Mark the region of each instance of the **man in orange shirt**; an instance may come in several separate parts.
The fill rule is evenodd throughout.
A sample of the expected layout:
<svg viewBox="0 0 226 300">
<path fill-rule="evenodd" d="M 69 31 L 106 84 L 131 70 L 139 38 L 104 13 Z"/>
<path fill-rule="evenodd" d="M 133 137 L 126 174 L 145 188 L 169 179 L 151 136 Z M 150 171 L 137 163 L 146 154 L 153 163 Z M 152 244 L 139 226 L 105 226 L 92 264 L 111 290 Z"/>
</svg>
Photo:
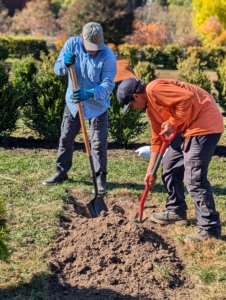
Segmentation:
<svg viewBox="0 0 226 300">
<path fill-rule="evenodd" d="M 219 110 L 213 97 L 203 89 L 197 86 L 177 80 L 165 79 L 158 79 L 146 84 L 140 80 L 133 78 L 129 78 L 122 81 L 118 87 L 117 94 L 118 100 L 124 104 L 124 112 L 130 106 L 136 109 L 146 110 L 151 122 L 151 130 L 152 134 L 151 143 L 151 156 L 144 180 L 146 184 L 153 168 L 162 142 L 160 135 L 169 135 L 177 131 L 176 137 L 171 143 L 163 161 L 162 178 L 165 187 L 168 193 L 166 204 L 166 210 L 160 213 L 155 213 L 151 216 L 153 221 L 160 224 L 187 224 L 187 218 L 186 212 L 187 206 L 185 201 L 183 180 L 185 176 L 186 185 L 187 189 L 195 204 L 195 212 L 197 220 L 197 225 L 199 229 L 196 233 L 187 235 L 184 242 L 199 241 L 210 238 L 218 238 L 221 234 L 221 225 L 219 215 L 215 208 L 215 204 L 210 184 L 207 178 L 208 168 L 216 146 L 224 129 L 222 113 Z M 155 178 L 151 183 L 151 187 L 155 184 Z"/>
</svg>

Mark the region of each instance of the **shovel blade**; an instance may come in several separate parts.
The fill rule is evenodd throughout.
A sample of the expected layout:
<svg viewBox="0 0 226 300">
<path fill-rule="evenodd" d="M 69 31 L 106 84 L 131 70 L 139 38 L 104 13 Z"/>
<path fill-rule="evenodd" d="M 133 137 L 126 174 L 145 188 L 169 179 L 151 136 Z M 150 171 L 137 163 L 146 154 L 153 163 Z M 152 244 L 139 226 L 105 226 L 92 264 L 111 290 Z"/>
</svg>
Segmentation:
<svg viewBox="0 0 226 300">
<path fill-rule="evenodd" d="M 108 212 L 108 209 L 104 201 L 103 196 L 99 195 L 96 197 L 91 199 L 86 205 L 92 218 L 95 218 L 99 216 L 102 210 L 103 211 Z"/>
</svg>

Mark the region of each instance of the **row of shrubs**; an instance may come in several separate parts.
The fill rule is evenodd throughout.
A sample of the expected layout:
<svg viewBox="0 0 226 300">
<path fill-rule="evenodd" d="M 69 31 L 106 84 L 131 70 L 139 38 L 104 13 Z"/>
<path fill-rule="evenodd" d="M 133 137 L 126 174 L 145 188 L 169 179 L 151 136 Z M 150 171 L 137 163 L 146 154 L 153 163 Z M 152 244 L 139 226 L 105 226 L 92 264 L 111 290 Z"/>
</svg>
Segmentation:
<svg viewBox="0 0 226 300">
<path fill-rule="evenodd" d="M 16 128 L 18 119 L 22 119 L 24 124 L 36 134 L 39 138 L 51 141 L 58 140 L 60 133 L 60 128 L 65 102 L 65 94 L 68 76 L 55 76 L 53 69 L 58 53 L 52 50 L 47 55 L 41 51 L 40 60 L 36 60 L 31 56 L 24 57 L 20 60 L 16 60 L 12 65 L 10 70 L 6 70 L 2 61 L 0 65 L 0 134 L 5 135 L 10 135 Z M 110 138 L 114 141 L 124 146 L 128 145 L 130 141 L 136 137 L 138 133 L 134 129 L 133 121 L 141 132 L 146 129 L 147 123 L 140 122 L 142 112 L 135 111 L 127 115 L 123 121 L 124 126 L 121 127 L 121 131 L 119 133 L 117 121 L 121 115 L 119 102 L 116 99 L 115 103 L 116 107 L 112 104 L 109 113 L 109 128 Z"/>
<path fill-rule="evenodd" d="M 113 44 L 108 44 L 114 53 L 115 52 L 118 57 L 128 59 L 133 67 L 140 61 L 146 61 L 154 63 L 156 66 L 160 66 L 166 69 L 176 69 L 177 67 L 178 59 L 184 59 L 194 55 L 198 59 L 200 59 L 200 63 L 206 68 L 211 69 L 215 69 L 219 63 L 219 59 L 223 60 L 226 56 L 226 51 L 225 47 L 217 47 L 215 46 L 207 48 L 203 47 L 194 47 L 182 48 L 178 45 L 169 44 L 164 47 L 149 45 L 142 47 L 135 45 L 124 44 L 117 47 Z M 0 39 L 0 59 L 6 60 L 9 57 L 19 58 L 30 54 L 34 56 L 34 58 L 39 59 L 41 51 L 47 54 L 49 48 L 53 48 L 58 51 L 59 50 L 59 46 L 57 42 L 49 41 L 32 37 L 22 37 L 12 36 L 6 37 L 2 36 Z M 63 40 L 61 44 L 63 44 Z"/>
<path fill-rule="evenodd" d="M 118 55 L 124 58 L 129 60 L 134 67 L 139 61 L 146 61 L 154 63 L 156 66 L 160 66 L 165 69 L 177 69 L 178 61 L 181 59 L 186 59 L 192 56 L 199 60 L 202 66 L 207 69 L 215 69 L 219 65 L 219 61 L 224 59 L 226 56 L 226 47 L 217 47 L 215 46 L 206 48 L 204 47 L 195 47 L 191 46 L 187 48 L 182 48 L 178 45 L 167 45 L 164 47 L 150 45 L 146 45 L 142 49 L 135 45 L 124 44 L 118 47 Z"/>
<path fill-rule="evenodd" d="M 53 141 L 59 140 L 61 120 L 65 104 L 64 100 L 67 83 L 67 76 L 56 76 L 53 71 L 53 66 L 58 54 L 55 50 L 50 50 L 48 54 L 41 52 L 40 59 L 38 60 L 31 56 L 26 56 L 19 60 L 15 60 L 10 70 L 6 70 L 2 61 L 0 64 L 0 134 L 3 135 L 9 134 L 16 129 L 18 119 L 22 119 L 25 125 L 34 132 L 42 139 Z M 147 123 L 142 123 L 142 112 L 137 110 L 132 110 L 123 116 L 121 113 L 122 105 L 116 100 L 116 87 L 111 96 L 111 105 L 109 111 L 109 132 L 111 140 L 116 142 L 123 146 L 126 146 L 146 129 Z M 212 93 L 212 85 L 210 80 L 201 61 L 194 54 L 184 60 L 178 60 L 177 67 L 179 71 L 178 78 L 197 85 Z M 225 87 L 226 65 L 226 58 L 215 69 L 218 75 L 218 80 L 214 82 L 214 86 L 217 91 L 216 99 L 224 111 L 226 108 L 226 91 Z M 156 78 L 156 65 L 148 61 L 139 61 L 134 67 L 135 75 L 147 83 Z"/>
<path fill-rule="evenodd" d="M 48 53 L 48 42 L 42 39 L 30 37 L 25 37 L 9 36 L 7 37 L 0 37 L 0 59 L 6 60 L 8 57 L 15 58 L 20 58 L 23 56 L 31 54 L 35 57 L 33 58 L 39 59 L 41 50 L 42 52 Z"/>
<path fill-rule="evenodd" d="M 48 54 L 41 52 L 39 61 L 32 56 L 25 56 L 20 60 L 16 60 L 12 65 L 10 70 L 6 69 L 3 62 L 0 62 L 0 132 L 1 136 L 9 134 L 15 130 L 19 119 L 22 119 L 25 125 L 36 133 L 40 138 L 52 141 L 59 139 L 61 120 L 65 103 L 64 99 L 67 83 L 67 76 L 56 76 L 53 71 L 53 66 L 58 54 L 56 51 L 50 50 Z M 148 122 L 144 121 L 143 112 L 139 110 L 129 110 L 126 114 L 122 114 L 122 106 L 116 98 L 117 85 L 111 96 L 111 105 L 109 109 L 109 133 L 112 140 L 125 147 L 132 141 L 141 135 L 147 128 Z M 198 85 L 211 93 L 212 91 L 212 84 L 206 73 L 205 68 L 198 57 L 194 54 L 186 59 L 177 61 L 178 75 L 178 79 Z M 218 80 L 214 82 L 214 86 L 218 93 L 215 97 L 221 107 L 226 110 L 226 91 L 225 87 L 226 77 L 226 59 L 223 59 L 216 69 Z M 135 75 L 147 83 L 156 78 L 156 65 L 148 61 L 139 61 L 134 67 Z M 9 253 L 7 246 L 6 219 L 5 215 L 4 204 L 0 199 L 0 260 L 7 260 Z"/>
</svg>

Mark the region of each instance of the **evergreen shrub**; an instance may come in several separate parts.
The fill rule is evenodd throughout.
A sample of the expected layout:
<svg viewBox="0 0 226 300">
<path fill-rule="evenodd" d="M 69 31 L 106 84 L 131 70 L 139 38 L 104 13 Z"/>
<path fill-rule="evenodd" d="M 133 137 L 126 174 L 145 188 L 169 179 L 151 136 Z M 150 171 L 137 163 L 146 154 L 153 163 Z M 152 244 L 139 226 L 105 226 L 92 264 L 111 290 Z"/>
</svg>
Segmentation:
<svg viewBox="0 0 226 300">
<path fill-rule="evenodd" d="M 9 72 L 5 67 L 3 62 L 0 62 L 0 134 L 4 135 L 6 134 L 10 134 L 16 127 L 16 122 L 19 117 L 19 108 L 20 104 L 18 100 L 19 96 L 19 89 L 15 89 L 12 84 L 9 80 Z"/>
<path fill-rule="evenodd" d="M 163 51 L 165 58 L 164 63 L 163 61 L 164 68 L 169 69 L 176 69 L 179 58 L 180 60 L 181 54 L 181 49 L 179 45 L 175 45 L 171 44 L 173 45 L 166 45 Z"/>
<path fill-rule="evenodd" d="M 141 50 L 141 60 L 143 61 L 147 61 L 155 64 L 155 65 L 159 64 L 159 58 L 162 54 L 161 53 L 161 48 L 160 46 L 146 45 Z"/>
<path fill-rule="evenodd" d="M 186 58 L 192 57 L 192 60 L 197 59 L 199 61 L 199 65 L 205 67 L 207 63 L 208 59 L 207 58 L 207 52 L 206 48 L 197 46 L 189 46 L 186 51 Z"/>
<path fill-rule="evenodd" d="M 200 59 L 197 58 L 195 54 L 184 60 L 180 60 L 177 66 L 179 72 L 178 73 L 178 79 L 187 82 L 194 84 L 202 88 L 208 92 L 211 93 L 212 90 L 211 81 L 208 76 L 204 69 L 204 68 L 201 64 Z"/>
<path fill-rule="evenodd" d="M 30 37 L 10 36 L 8 37 L 0 37 L 0 41 L 4 43 L 8 50 L 9 55 L 14 58 L 20 58 L 24 56 L 30 55 L 30 54 L 34 56 L 34 58 L 39 59 L 41 51 L 48 53 L 47 45 L 46 41 L 38 38 Z"/>
<path fill-rule="evenodd" d="M 144 81 L 146 83 L 148 83 L 153 80 L 156 79 L 155 70 L 156 72 L 156 67 L 153 63 L 146 61 L 147 62 L 143 61 L 145 62 L 138 62 L 138 63 L 134 68 L 135 75 L 140 79 Z"/>
<path fill-rule="evenodd" d="M 33 94 L 33 85 L 32 81 L 34 76 L 37 71 L 37 60 L 32 56 L 30 55 L 22 57 L 19 61 L 19 59 L 14 61 L 11 68 L 11 81 L 14 87 L 20 91 L 19 97 L 20 105 L 23 110 L 24 105 L 29 105 L 31 101 Z"/>
<path fill-rule="evenodd" d="M 59 54 L 51 49 L 47 55 L 43 51 L 40 57 L 40 61 L 37 61 L 37 71 L 34 76 L 32 82 L 32 96 L 30 104 L 25 106 L 23 112 L 23 119 L 26 126 L 37 133 L 40 138 L 45 139 L 52 141 L 56 141 L 59 137 L 60 133 L 60 129 L 63 112 L 65 104 L 65 95 L 67 84 L 67 76 L 57 76 L 54 72 L 53 67 L 58 55 Z"/>
<path fill-rule="evenodd" d="M 218 93 L 217 100 L 217 101 L 223 110 L 226 111 L 226 57 L 223 61 L 219 61 L 218 68 L 216 69 L 218 80 L 216 81 L 214 81 L 214 85 Z"/>
<path fill-rule="evenodd" d="M 8 58 L 8 51 L 6 47 L 5 46 L 1 44 L 1 41 L 0 44 L 0 60 L 4 60 Z"/>
<path fill-rule="evenodd" d="M 118 101 L 116 95 L 118 85 L 117 83 L 111 95 L 111 104 L 109 110 L 109 135 L 112 140 L 121 146 L 126 147 L 133 141 L 139 140 L 141 134 L 146 131 L 149 123 L 144 121 L 143 120 L 143 116 L 144 112 L 140 110 L 134 109 L 128 109 L 125 114 L 122 114 L 123 105 Z"/>
<path fill-rule="evenodd" d="M 220 61 L 222 61 L 226 56 L 226 51 L 225 47 L 221 47 L 213 46 L 212 47 L 206 48 L 207 56 L 207 68 L 214 70 L 217 68 L 218 68 Z"/>
<path fill-rule="evenodd" d="M 131 66 L 134 67 L 138 62 L 139 51 L 139 47 L 136 45 L 123 44 L 118 46 L 119 56 L 120 59 L 124 59 L 128 60 Z"/>
</svg>

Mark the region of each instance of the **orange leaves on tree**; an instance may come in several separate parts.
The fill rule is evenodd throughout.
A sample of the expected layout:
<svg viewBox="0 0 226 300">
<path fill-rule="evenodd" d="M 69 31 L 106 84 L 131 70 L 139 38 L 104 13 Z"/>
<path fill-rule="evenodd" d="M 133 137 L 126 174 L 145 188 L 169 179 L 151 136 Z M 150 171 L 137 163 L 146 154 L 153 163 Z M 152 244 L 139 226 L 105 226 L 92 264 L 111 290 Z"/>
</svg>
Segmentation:
<svg viewBox="0 0 226 300">
<path fill-rule="evenodd" d="M 219 36 L 215 38 L 214 43 L 215 45 L 220 46 L 226 46 L 226 30 L 224 30 Z"/>
<path fill-rule="evenodd" d="M 217 18 L 213 16 L 211 16 L 211 17 L 207 19 L 206 23 L 203 24 L 200 29 L 201 29 L 201 32 L 210 39 L 212 39 L 216 37 L 220 34 L 222 30 L 222 26 Z"/>
<path fill-rule="evenodd" d="M 48 0 L 35 0 L 27 2 L 27 3 L 25 8 L 21 11 L 17 11 L 13 17 L 12 22 L 11 31 L 17 33 L 32 34 L 30 35 L 42 36 L 40 35 L 53 36 L 55 33 L 57 28 L 56 27 L 55 17 L 52 11 L 51 12 L 51 7 Z"/>
<path fill-rule="evenodd" d="M 143 25 L 140 21 L 136 21 L 134 24 L 134 32 L 131 36 L 127 37 L 127 42 L 131 44 L 136 44 L 140 46 L 148 45 L 149 44 L 157 46 L 161 46 L 164 45 L 167 39 L 166 31 L 167 29 L 165 25 L 155 24 L 157 23 L 151 23 L 147 25 Z"/>
<path fill-rule="evenodd" d="M 203 24 L 200 28 L 201 31 L 204 37 L 204 42 L 206 45 L 210 44 L 212 45 L 225 46 L 226 42 L 226 32 L 223 28 L 221 24 L 217 18 L 213 16 L 209 18 L 208 19 L 205 24 Z"/>
</svg>

